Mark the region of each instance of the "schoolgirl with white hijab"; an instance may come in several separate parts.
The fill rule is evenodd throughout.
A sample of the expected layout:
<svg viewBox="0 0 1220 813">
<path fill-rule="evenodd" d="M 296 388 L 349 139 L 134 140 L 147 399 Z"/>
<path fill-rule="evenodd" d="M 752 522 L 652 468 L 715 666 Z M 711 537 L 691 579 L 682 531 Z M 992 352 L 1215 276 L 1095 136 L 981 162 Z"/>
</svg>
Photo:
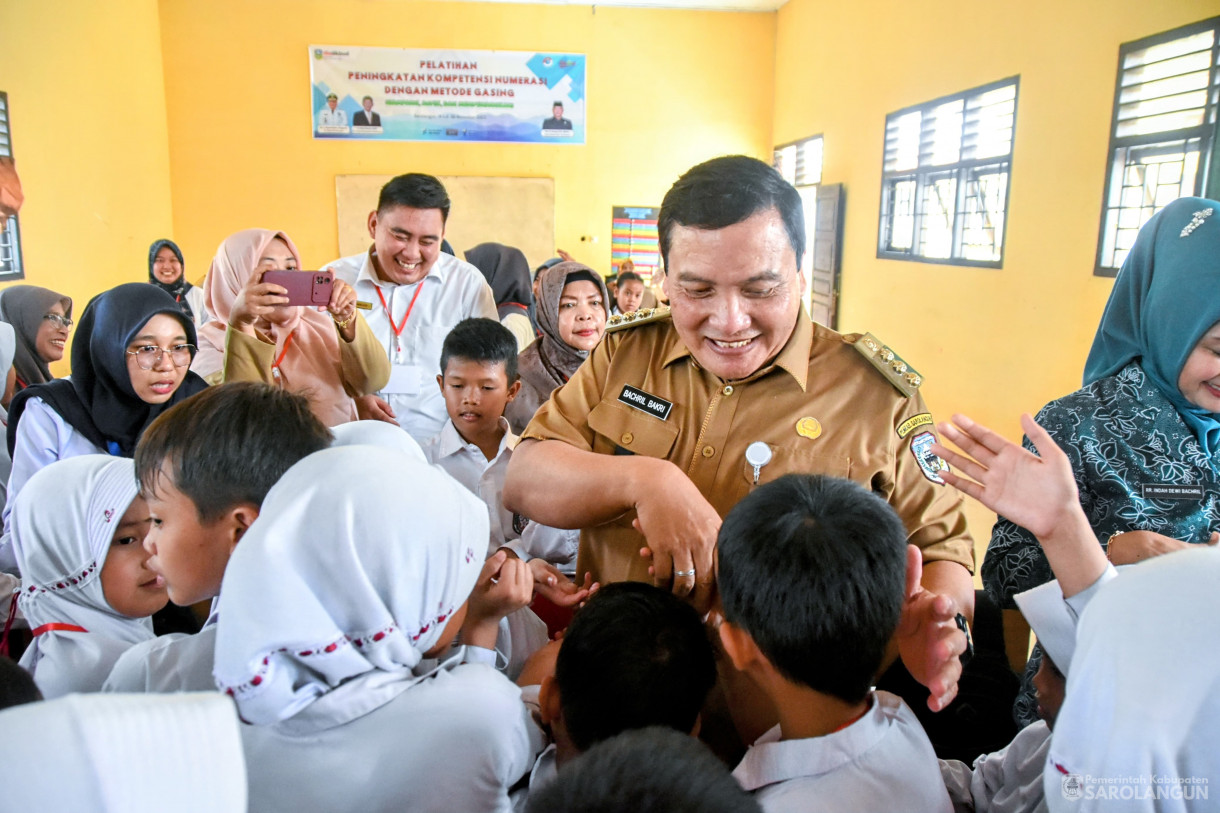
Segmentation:
<svg viewBox="0 0 1220 813">
<path fill-rule="evenodd" d="M 397 450 L 352 445 L 315 453 L 289 470 L 266 497 L 260 517 L 237 548 L 226 571 L 219 604 L 215 675 L 218 687 L 233 696 L 242 720 L 252 811 L 511 811 L 507 790 L 527 771 L 544 743 L 514 684 L 487 664 L 465 662 L 463 647 L 429 672 L 427 662 L 446 652 L 466 616 L 468 599 L 483 567 L 489 519 L 482 503 L 449 476 Z"/>
<path fill-rule="evenodd" d="M 14 550 L 23 578 L 16 602 L 34 635 L 19 664 L 30 672 L 47 700 L 73 692 L 98 692 L 118 657 L 131 646 L 154 637 L 151 615 L 169 602 L 163 580 L 144 566 L 149 557 L 141 545 L 148 526 L 148 512 L 137 492 L 132 460 L 102 455 L 84 455 L 55 462 L 34 474 L 14 500 L 11 518 Z"/>
</svg>

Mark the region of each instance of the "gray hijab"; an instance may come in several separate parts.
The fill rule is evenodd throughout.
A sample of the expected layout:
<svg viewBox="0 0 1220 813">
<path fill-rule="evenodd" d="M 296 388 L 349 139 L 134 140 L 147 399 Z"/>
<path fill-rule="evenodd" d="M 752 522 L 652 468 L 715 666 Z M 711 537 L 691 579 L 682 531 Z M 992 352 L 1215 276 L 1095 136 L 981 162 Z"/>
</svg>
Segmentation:
<svg viewBox="0 0 1220 813">
<path fill-rule="evenodd" d="M 564 342 L 559 333 L 559 308 L 562 292 L 570 277 L 590 279 L 599 287 L 604 307 L 608 310 L 608 291 L 601 276 L 586 265 L 572 261 L 564 261 L 540 272 L 541 279 L 537 306 L 538 326 L 543 335 L 537 342 L 542 363 L 553 375 L 555 386 L 559 386 L 569 378 L 588 355 L 588 351 L 577 350 Z"/>
</svg>

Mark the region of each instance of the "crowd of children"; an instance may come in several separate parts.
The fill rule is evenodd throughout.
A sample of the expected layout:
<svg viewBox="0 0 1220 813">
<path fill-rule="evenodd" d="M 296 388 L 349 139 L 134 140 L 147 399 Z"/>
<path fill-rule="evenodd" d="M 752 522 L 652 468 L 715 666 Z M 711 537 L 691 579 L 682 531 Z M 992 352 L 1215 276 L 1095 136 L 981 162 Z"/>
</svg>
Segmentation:
<svg viewBox="0 0 1220 813">
<path fill-rule="evenodd" d="M 1043 652 L 1033 679 L 1040 717 L 1004 748 L 969 762 L 941 759 L 911 707 L 877 686 L 911 602 L 920 596 L 924 559 L 889 502 L 858 483 L 822 474 L 785 474 L 755 487 L 725 517 L 715 541 L 715 596 L 709 610 L 645 582 L 595 583 L 575 570 L 580 530 L 549 527 L 505 507 L 504 478 L 517 444 L 512 405 L 528 401 L 525 422 L 601 340 L 611 303 L 605 284 L 589 267 L 565 260 L 542 270 L 533 344 L 488 314 L 451 319 L 430 363 L 446 416 L 426 439 L 384 421 L 348 421 L 369 408 L 418 410 L 414 427 L 429 425 L 430 394 L 384 390 L 400 363 L 378 332 L 353 309 L 376 250 L 355 286 L 337 281 L 327 313 L 286 305 L 258 272 L 302 264 L 282 233 L 250 229 L 224 241 L 200 298 L 190 297 L 176 245 L 160 240 L 149 254 L 152 284 L 124 284 L 94 297 L 80 317 L 68 380 L 29 381 L 39 328 L 0 322 L 0 367 L 27 366 L 7 424 L 11 462 L 0 561 L 13 590 L 0 652 L 20 654 L 19 664 L 0 655 L 0 792 L 3 810 L 366 811 L 982 811 L 1207 810 L 1208 779 L 1218 776 L 1215 629 L 1220 553 L 1200 545 L 1118 575 L 1082 507 L 1072 460 L 1043 427 L 1024 415 L 1025 449 L 961 415 L 940 428 L 938 477 L 1034 537 L 1056 580 L 1015 595 Z M 711 730 L 742 684 L 776 722 L 727 765 Z M 500 287 L 523 296 L 518 256 L 490 244 L 470 254 L 514 282 Z M 369 217 L 374 240 L 412 241 L 393 199 Z M 170 603 L 199 613 L 199 629 L 158 635 L 152 619 Z M 71 325 L 72 302 L 53 295 L 39 300 L 46 326 Z M 642 281 L 629 271 L 618 276 L 618 305 L 638 308 Z M 199 342 L 207 345 L 214 385 L 190 371 Z M 0 315 L 38 297 L 4 295 Z M 295 341 L 314 350 L 292 364 L 284 362 Z M 394 254 L 404 286 L 418 269 Z M 530 311 L 505 298 L 501 319 Z"/>
</svg>

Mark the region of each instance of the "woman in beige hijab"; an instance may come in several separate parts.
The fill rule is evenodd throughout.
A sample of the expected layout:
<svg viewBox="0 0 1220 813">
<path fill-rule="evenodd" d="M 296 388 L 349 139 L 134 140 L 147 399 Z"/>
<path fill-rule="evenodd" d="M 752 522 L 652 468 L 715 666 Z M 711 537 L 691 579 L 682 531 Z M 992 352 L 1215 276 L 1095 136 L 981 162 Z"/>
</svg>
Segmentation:
<svg viewBox="0 0 1220 813">
<path fill-rule="evenodd" d="M 351 287 L 337 279 L 325 313 L 306 306 L 288 306 L 284 288 L 262 281 L 263 272 L 270 270 L 298 270 L 301 266 L 298 250 L 285 233 L 262 229 L 249 229 L 231 235 L 220 245 L 204 283 L 207 310 L 217 317 L 199 330 L 199 351 L 192 369 L 213 384 L 221 381 L 252 380 L 280 386 L 308 397 L 315 414 L 327 427 L 357 419 L 353 396 L 372 394 L 386 385 L 391 372 L 387 354 L 355 309 L 356 297 Z"/>
</svg>

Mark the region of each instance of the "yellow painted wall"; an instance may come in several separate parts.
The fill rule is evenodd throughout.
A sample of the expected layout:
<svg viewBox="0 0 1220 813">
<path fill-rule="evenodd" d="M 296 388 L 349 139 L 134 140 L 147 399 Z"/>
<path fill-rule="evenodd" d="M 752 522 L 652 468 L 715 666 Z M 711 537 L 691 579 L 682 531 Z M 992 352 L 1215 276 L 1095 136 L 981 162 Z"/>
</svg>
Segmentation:
<svg viewBox="0 0 1220 813">
<path fill-rule="evenodd" d="M 488 3 L 442 3 L 419 0 L 161 0 L 161 13 L 176 235 L 193 275 L 203 273 L 218 243 L 232 231 L 253 226 L 281 227 L 294 238 L 307 264 L 320 264 L 337 256 L 335 175 L 419 171 L 442 175 L 552 176 L 556 185 L 557 244 L 603 271 L 609 271 L 611 206 L 657 204 L 678 174 L 701 159 L 731 151 L 767 156 L 771 145 L 774 15 Z M 589 138 L 586 146 L 496 144 L 348 143 L 311 140 L 308 44 L 570 51 L 588 55 Z M 581 235 L 597 236 L 597 244 L 579 242 Z"/>
<path fill-rule="evenodd" d="M 893 346 L 926 376 L 924 392 L 939 419 L 959 410 L 1019 439 L 1018 416 L 1079 387 L 1084 361 L 1112 282 L 1092 275 L 1097 244 L 1119 44 L 1220 14 L 1218 0 L 1028 0 L 1000 3 L 948 0 L 914 3 L 891 0 L 791 0 L 778 12 L 774 136 L 776 145 L 819 133 L 825 136 L 824 182 L 846 184 L 840 330 L 871 331 Z M 885 117 L 889 112 L 1020 74 L 1006 244 L 1002 269 L 967 268 L 876 259 Z M 995 517 L 975 503 L 968 510 L 980 557 Z"/>
<path fill-rule="evenodd" d="M 26 200 L 19 215 L 27 282 L 56 290 L 73 297 L 77 316 L 93 294 L 122 282 L 147 279 L 147 248 L 153 240 L 169 234 L 173 225 L 165 99 L 161 63 L 161 37 L 156 0 L 120 0 L 112 4 L 87 0 L 5 0 L 0 3 L 0 87 L 9 97 L 14 155 Z M 62 375 L 67 372 L 66 361 L 53 369 Z"/>
</svg>

